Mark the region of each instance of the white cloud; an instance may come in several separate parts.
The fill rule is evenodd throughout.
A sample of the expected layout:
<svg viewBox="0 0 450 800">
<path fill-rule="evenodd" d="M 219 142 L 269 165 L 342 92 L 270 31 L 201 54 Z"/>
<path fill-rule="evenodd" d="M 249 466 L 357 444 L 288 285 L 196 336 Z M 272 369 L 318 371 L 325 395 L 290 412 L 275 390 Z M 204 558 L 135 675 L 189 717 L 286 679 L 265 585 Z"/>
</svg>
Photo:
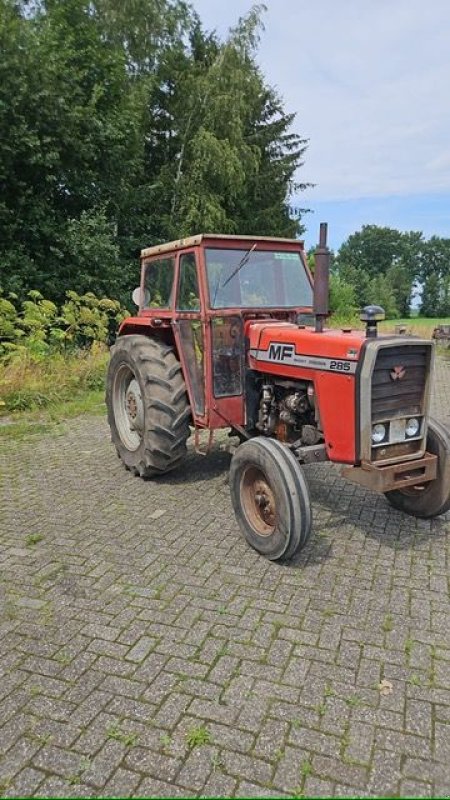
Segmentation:
<svg viewBox="0 0 450 800">
<path fill-rule="evenodd" d="M 449 152 L 450 118 L 450 3 L 445 0 L 356 0 L 296 0 L 265 0 L 268 6 L 259 59 L 268 81 L 276 86 L 285 101 L 286 111 L 297 111 L 296 130 L 311 140 L 299 178 L 318 184 L 308 195 L 313 199 L 324 199 L 407 194 L 450 190 L 450 156 Z M 193 0 L 207 28 L 217 27 L 222 36 L 251 5 L 251 1 L 237 0 Z"/>
</svg>

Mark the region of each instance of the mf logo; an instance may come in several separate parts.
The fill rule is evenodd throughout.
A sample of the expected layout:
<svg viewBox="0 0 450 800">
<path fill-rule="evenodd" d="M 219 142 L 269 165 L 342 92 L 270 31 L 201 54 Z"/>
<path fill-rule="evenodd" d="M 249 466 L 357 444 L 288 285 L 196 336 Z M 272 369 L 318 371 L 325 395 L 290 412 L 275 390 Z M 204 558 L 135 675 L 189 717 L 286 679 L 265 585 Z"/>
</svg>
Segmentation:
<svg viewBox="0 0 450 800">
<path fill-rule="evenodd" d="M 405 367 L 400 365 L 398 366 L 394 366 L 390 372 L 390 376 L 393 381 L 401 380 L 405 377 L 406 371 Z"/>
<path fill-rule="evenodd" d="M 294 345 L 290 344 L 275 344 L 271 343 L 269 347 L 269 360 L 276 360 L 281 361 L 292 357 L 295 353 L 295 349 Z"/>
</svg>

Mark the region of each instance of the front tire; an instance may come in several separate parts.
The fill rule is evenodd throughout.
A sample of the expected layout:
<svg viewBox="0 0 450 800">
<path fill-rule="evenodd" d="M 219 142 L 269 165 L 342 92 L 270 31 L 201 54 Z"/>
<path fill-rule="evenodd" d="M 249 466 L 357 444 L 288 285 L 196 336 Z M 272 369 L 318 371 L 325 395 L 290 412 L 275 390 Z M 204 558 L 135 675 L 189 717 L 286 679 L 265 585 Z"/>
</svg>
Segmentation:
<svg viewBox="0 0 450 800">
<path fill-rule="evenodd" d="M 262 555 L 271 560 L 286 559 L 292 558 L 306 544 L 311 532 L 312 520 L 311 507 L 308 488 L 301 468 L 290 450 L 278 441 L 261 437 L 257 437 L 242 444 L 237 450 L 232 459 L 230 471 L 230 488 L 232 503 L 238 523 L 249 545 Z"/>
<path fill-rule="evenodd" d="M 437 468 L 437 476 L 434 480 L 424 484 L 391 491 L 385 493 L 386 498 L 393 507 L 408 514 L 421 518 L 432 518 L 446 513 L 450 508 L 450 433 L 442 424 L 431 418 L 428 425 L 427 444 L 427 451 L 436 455 L 438 459 Z"/>
<path fill-rule="evenodd" d="M 166 473 L 179 465 L 186 454 L 186 441 L 189 435 L 189 422 L 191 414 L 180 364 L 172 348 L 160 341 L 139 335 L 127 335 L 119 338 L 112 348 L 107 377 L 106 402 L 112 441 L 126 468 L 143 477 L 150 477 Z"/>
</svg>

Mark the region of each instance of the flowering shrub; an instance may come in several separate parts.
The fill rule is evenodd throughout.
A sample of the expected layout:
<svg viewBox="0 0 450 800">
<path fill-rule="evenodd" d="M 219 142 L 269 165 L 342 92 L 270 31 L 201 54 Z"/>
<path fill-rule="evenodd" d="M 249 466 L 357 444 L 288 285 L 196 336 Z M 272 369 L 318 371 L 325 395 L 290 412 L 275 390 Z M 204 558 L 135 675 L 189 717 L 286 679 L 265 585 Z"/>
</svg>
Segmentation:
<svg viewBox="0 0 450 800">
<path fill-rule="evenodd" d="M 29 292 L 26 300 L 18 305 L 16 296 L 12 295 L 6 299 L 0 292 L 0 362 L 6 364 L 18 359 L 23 359 L 38 362 L 54 354 L 68 354 L 80 349 L 90 349 L 94 343 L 109 344 L 113 341 L 118 325 L 127 313 L 117 301 L 106 298 L 99 298 L 91 293 L 80 295 L 72 291 L 67 292 L 67 299 L 60 309 L 51 301 L 45 299 L 37 289 Z"/>
<path fill-rule="evenodd" d="M 30 291 L 26 299 L 19 304 L 16 296 L 11 295 L 7 298 L 0 293 L 0 413 L 6 413 L 44 407 L 54 403 L 64 402 L 85 392 L 102 389 L 108 358 L 108 345 L 112 343 L 119 323 L 128 313 L 118 302 L 107 298 L 97 298 L 92 292 L 81 296 L 74 292 L 68 292 L 66 302 L 59 308 L 36 291 Z"/>
</svg>

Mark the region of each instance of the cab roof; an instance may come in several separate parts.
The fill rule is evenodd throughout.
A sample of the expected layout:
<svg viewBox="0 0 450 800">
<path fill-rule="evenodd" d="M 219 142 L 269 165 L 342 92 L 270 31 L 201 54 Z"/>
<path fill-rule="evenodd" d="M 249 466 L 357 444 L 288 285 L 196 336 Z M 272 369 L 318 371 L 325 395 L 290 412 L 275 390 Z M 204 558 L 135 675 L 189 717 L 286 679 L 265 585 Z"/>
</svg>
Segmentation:
<svg viewBox="0 0 450 800">
<path fill-rule="evenodd" d="M 235 235 L 203 233 L 189 237 L 145 248 L 141 250 L 141 258 L 146 258 L 163 253 L 170 252 L 185 248 L 196 246 L 209 240 L 228 240 L 234 242 L 238 241 L 251 242 L 259 242 L 257 241 L 291 244 L 303 249 L 303 241 L 297 239 L 259 236 Z"/>
</svg>

